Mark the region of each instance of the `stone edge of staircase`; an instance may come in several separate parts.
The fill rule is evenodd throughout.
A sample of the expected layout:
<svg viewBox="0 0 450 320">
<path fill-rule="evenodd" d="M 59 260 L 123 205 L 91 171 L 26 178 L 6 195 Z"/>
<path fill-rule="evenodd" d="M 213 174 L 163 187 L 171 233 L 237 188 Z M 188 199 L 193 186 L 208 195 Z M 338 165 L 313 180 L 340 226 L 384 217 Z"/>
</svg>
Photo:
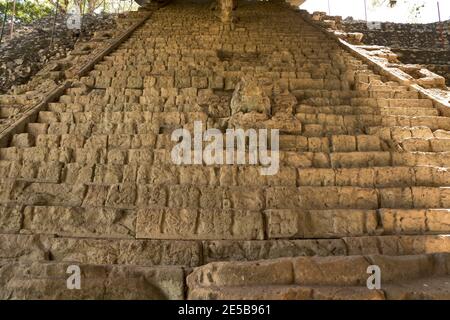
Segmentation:
<svg viewBox="0 0 450 320">
<path fill-rule="evenodd" d="M 325 34 L 330 39 L 338 43 L 339 46 L 351 54 L 356 58 L 368 64 L 375 71 L 393 81 L 398 82 L 403 85 L 408 86 L 418 93 L 423 98 L 427 98 L 433 101 L 434 106 L 440 111 L 443 116 L 450 117 L 450 100 L 447 101 L 429 89 L 423 87 L 407 78 L 395 73 L 392 69 L 380 63 L 371 57 L 366 50 L 359 48 L 340 38 L 336 35 L 318 24 L 302 15 L 298 16 L 306 23 Z M 289 8 L 294 11 L 299 12 L 299 8 L 291 6 L 286 3 Z"/>
</svg>

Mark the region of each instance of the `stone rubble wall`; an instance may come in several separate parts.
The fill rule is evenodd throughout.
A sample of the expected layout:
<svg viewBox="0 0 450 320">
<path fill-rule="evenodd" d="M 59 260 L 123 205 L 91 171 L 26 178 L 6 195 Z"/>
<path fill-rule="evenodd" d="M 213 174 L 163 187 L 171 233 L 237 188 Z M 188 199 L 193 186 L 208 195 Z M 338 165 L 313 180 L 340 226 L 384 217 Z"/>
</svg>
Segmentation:
<svg viewBox="0 0 450 320">
<path fill-rule="evenodd" d="M 358 32 L 364 34 L 363 43 L 370 45 L 380 45 L 390 47 L 394 53 L 398 54 L 399 58 L 403 63 L 414 64 L 421 64 L 430 70 L 445 77 L 447 81 L 447 85 L 450 85 L 450 21 L 446 21 L 441 24 L 437 23 L 425 24 L 409 24 L 381 23 L 381 28 L 370 30 L 365 22 L 358 21 L 344 20 L 342 23 L 342 29 L 347 32 Z"/>
<path fill-rule="evenodd" d="M 116 23 L 112 14 L 102 14 L 100 15 L 85 15 L 83 23 L 83 31 L 80 37 L 71 30 L 67 28 L 65 15 L 61 15 L 57 18 L 53 45 L 51 45 L 51 38 L 53 21 L 54 17 L 50 15 L 26 25 L 20 25 L 16 26 L 15 35 L 11 40 L 9 37 L 9 24 L 5 31 L 5 36 L 0 47 L 0 93 L 6 93 L 12 86 L 26 83 L 51 60 L 60 59 L 66 57 L 69 51 L 73 50 L 75 43 L 87 41 L 91 39 L 96 31 L 102 30 L 115 29 Z"/>
</svg>

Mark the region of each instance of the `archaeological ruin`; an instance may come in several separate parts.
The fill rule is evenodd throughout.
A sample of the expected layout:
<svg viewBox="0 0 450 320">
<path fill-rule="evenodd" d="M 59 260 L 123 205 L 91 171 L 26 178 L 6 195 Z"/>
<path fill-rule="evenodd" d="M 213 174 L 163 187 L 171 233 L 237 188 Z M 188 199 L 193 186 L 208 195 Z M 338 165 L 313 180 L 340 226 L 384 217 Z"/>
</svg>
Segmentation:
<svg viewBox="0 0 450 320">
<path fill-rule="evenodd" d="M 0 299 L 291 299 L 295 300 L 348 299 L 402 300 L 407 299 L 450 299 L 450 92 L 445 78 L 417 63 L 406 64 L 383 43 L 365 43 L 360 28 L 345 27 L 340 19 L 298 9 L 304 1 L 202 0 L 140 1 L 141 8 L 120 15 L 111 29 L 96 31 L 89 41 L 78 42 L 67 57 L 49 61 L 28 83 L 12 86 L 0 99 Z M 276 174 L 261 174 L 261 169 L 269 165 L 266 161 L 223 162 L 174 162 L 174 148 L 181 140 L 172 138 L 175 130 L 192 133 L 192 148 L 206 149 L 209 140 L 194 130 L 194 123 L 217 138 L 239 128 L 246 134 L 240 141 L 244 148 L 233 155 L 252 160 L 251 133 L 266 129 L 276 132 L 267 142 L 268 152 L 280 162 Z M 214 144 L 214 156 L 222 155 L 229 144 Z"/>
</svg>

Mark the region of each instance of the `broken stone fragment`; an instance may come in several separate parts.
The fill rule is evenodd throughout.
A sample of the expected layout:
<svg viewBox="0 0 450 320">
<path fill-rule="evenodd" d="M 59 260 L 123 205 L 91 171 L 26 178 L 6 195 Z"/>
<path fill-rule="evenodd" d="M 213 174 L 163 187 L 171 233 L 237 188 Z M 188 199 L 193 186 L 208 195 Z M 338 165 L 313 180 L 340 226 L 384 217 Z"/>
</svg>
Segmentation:
<svg viewBox="0 0 450 320">
<path fill-rule="evenodd" d="M 252 112 L 261 113 L 269 115 L 271 112 L 271 105 L 269 97 L 265 94 L 263 90 L 259 85 L 257 80 L 253 77 L 243 77 L 236 87 L 231 100 L 231 110 L 233 115 L 239 112 L 246 113 Z"/>
<path fill-rule="evenodd" d="M 220 18 L 223 23 L 228 23 L 233 22 L 233 10 L 236 8 L 237 2 L 236 0 L 218 0 L 218 6 L 219 10 Z"/>
<path fill-rule="evenodd" d="M 297 100 L 295 96 L 291 94 L 288 90 L 286 90 L 280 94 L 274 96 L 273 101 L 274 99 L 274 105 L 272 110 L 273 114 L 288 114 L 292 115 L 294 112 L 294 108 L 297 103 Z"/>
</svg>

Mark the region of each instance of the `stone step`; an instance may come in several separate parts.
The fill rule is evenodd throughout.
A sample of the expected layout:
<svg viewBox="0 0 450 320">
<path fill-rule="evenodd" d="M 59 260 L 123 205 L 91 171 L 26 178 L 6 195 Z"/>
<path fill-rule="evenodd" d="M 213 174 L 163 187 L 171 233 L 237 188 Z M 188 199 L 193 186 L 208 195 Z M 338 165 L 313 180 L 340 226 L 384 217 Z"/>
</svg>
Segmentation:
<svg viewBox="0 0 450 320">
<path fill-rule="evenodd" d="M 417 166 L 450 167 L 449 152 L 392 152 L 382 151 L 360 152 L 335 152 L 329 153 L 313 152 L 279 151 L 279 166 L 288 166 L 302 168 L 347 168 L 404 166 L 410 167 Z M 108 150 L 104 148 L 60 148 L 34 147 L 24 148 L 11 147 L 7 148 L 0 148 L 0 160 L 17 161 L 28 161 L 57 162 L 87 164 L 150 164 L 156 164 L 173 165 L 170 150 L 162 149 L 130 149 L 126 150 L 116 149 Z M 248 159 L 247 153 L 244 159 Z"/>
<path fill-rule="evenodd" d="M 391 187 L 404 187 L 415 186 L 438 187 L 450 186 L 450 171 L 446 168 L 426 166 L 410 167 L 381 167 L 359 168 L 298 168 L 286 166 L 280 168 L 277 174 L 265 176 L 261 174 L 263 167 L 248 165 L 224 166 L 217 165 L 204 167 L 200 166 L 153 165 L 131 164 L 127 165 L 117 164 L 97 164 L 85 165 L 74 163 L 34 161 L 26 161 L 20 162 L 4 160 L 0 160 L 0 173 L 4 181 L 12 180 L 34 182 L 43 182 L 76 184 L 80 183 L 93 184 L 108 184 L 127 183 L 135 181 L 139 183 L 161 183 L 203 186 L 327 186 Z"/>
<path fill-rule="evenodd" d="M 450 299 L 450 276 L 446 266 L 449 262 L 449 254 L 429 254 L 412 256 L 384 256 L 380 255 L 341 257 L 305 257 L 265 260 L 254 262 L 216 262 L 197 268 L 187 276 L 188 299 L 378 299 L 416 299 L 423 298 Z M 374 290 L 367 289 L 368 279 L 372 271 L 368 273 L 369 267 L 374 265 L 378 267 L 381 273 L 381 288 Z M 424 286 L 428 282 L 431 286 Z"/>
<path fill-rule="evenodd" d="M 114 134 L 104 135 L 97 134 L 87 138 L 81 134 L 39 134 L 35 137 L 33 134 L 25 133 L 15 134 L 11 139 L 10 147 L 24 148 L 32 147 L 65 148 L 77 149 L 78 148 L 106 148 L 110 151 L 114 149 L 128 150 L 129 149 L 161 149 L 172 150 L 180 141 L 172 141 L 172 133 L 123 135 Z M 388 150 L 391 148 L 385 143 L 383 143 L 377 135 L 333 135 L 329 137 L 308 137 L 297 135 L 291 135 L 281 134 L 279 137 L 279 150 L 288 151 L 311 152 L 323 152 L 327 153 L 331 151 L 337 152 L 372 151 L 379 151 Z M 430 141 L 431 147 L 425 150 L 419 149 L 407 149 L 405 146 L 404 150 L 409 151 L 442 152 L 449 151 L 445 149 L 445 142 L 450 139 L 445 139 L 437 138 Z M 203 147 L 207 146 L 210 142 L 203 142 Z M 246 140 L 246 149 L 250 143 Z M 270 131 L 267 136 L 270 140 Z M 192 150 L 195 146 L 191 146 Z M 436 148 L 440 146 L 440 150 Z"/>
<path fill-rule="evenodd" d="M 450 211 L 445 209 L 437 210 L 404 210 L 398 209 L 360 210 L 351 209 L 347 210 L 265 210 L 262 216 L 257 212 L 223 211 L 210 210 L 168 209 L 143 209 L 138 211 L 136 234 L 137 238 L 154 239 L 204 239 L 245 240 L 280 239 L 316 239 L 385 235 L 450 234 Z M 151 223 L 155 221 L 162 221 L 157 225 Z M 214 223 L 210 223 L 211 219 Z"/>
<path fill-rule="evenodd" d="M 0 232 L 15 233 L 20 232 L 55 235 L 62 237 L 105 238 L 129 239 L 135 237 L 143 239 L 200 240 L 252 240 L 275 239 L 317 239 L 385 235 L 434 235 L 450 234 L 450 216 L 449 209 L 360 209 L 324 209 L 320 210 L 294 209 L 273 209 L 248 211 L 236 209 L 153 208 L 126 210 L 92 207 L 74 207 L 50 205 L 23 205 L 1 204 Z"/>
<path fill-rule="evenodd" d="M 382 107 L 384 108 L 380 108 L 380 114 L 383 115 L 393 115 L 414 116 L 439 116 L 439 112 L 437 109 L 429 108 L 424 108 L 404 107 Z"/>
<path fill-rule="evenodd" d="M 100 207 L 99 203 L 86 204 L 81 207 L 76 204 L 67 202 L 45 201 L 45 205 L 22 200 L 18 205 L 8 201 L 0 206 L 0 232 L 25 232 L 52 234 L 60 236 L 108 238 L 129 238 L 136 237 L 150 239 L 196 239 L 200 240 L 231 239 L 248 240 L 270 238 L 334 238 L 338 237 L 388 234 L 438 234 L 450 232 L 449 209 L 439 209 L 439 199 L 436 206 L 428 204 L 416 206 L 435 209 L 410 209 L 412 205 L 390 203 L 394 209 L 377 209 L 378 205 L 367 206 L 361 204 L 362 200 L 347 206 L 344 202 L 323 206 L 316 204 L 298 204 L 291 206 L 292 201 L 287 205 L 268 205 L 265 211 L 261 206 L 246 204 L 233 204 L 230 209 L 205 205 L 187 204 L 178 204 L 172 199 L 173 204 L 163 209 L 164 203 L 157 205 L 151 204 L 131 210 L 132 204 L 127 204 L 128 209 L 116 209 Z M 396 189 L 382 190 L 381 201 L 390 202 L 383 199 L 383 192 L 394 192 Z M 305 191 L 312 192 L 314 189 L 304 187 Z M 380 208 L 387 208 L 382 202 Z M 322 188 L 324 193 L 331 190 Z M 123 207 L 122 203 L 115 207 Z"/>
<path fill-rule="evenodd" d="M 450 138 L 432 138 L 428 139 L 420 138 L 409 138 L 401 141 L 399 145 L 403 150 L 408 151 L 432 152 L 443 152 L 450 151 Z"/>
<path fill-rule="evenodd" d="M 133 210 L 124 210 L 108 208 L 84 208 L 68 201 L 61 206 L 41 205 L 38 204 L 27 206 L 16 204 L 0 204 L 0 233 L 13 233 L 24 232 L 38 234 L 51 234 L 61 236 L 68 236 L 75 237 L 132 239 L 135 235 L 135 226 L 136 212 Z M 39 196 L 36 192 L 34 196 Z"/>
<path fill-rule="evenodd" d="M 378 99 L 368 98 L 370 99 L 364 98 L 351 98 L 351 105 L 355 106 L 362 105 L 374 106 L 390 108 L 390 107 L 411 108 L 433 108 L 433 104 L 432 100 L 428 99 Z"/>
<path fill-rule="evenodd" d="M 390 141 L 390 140 L 399 142 L 409 138 L 421 138 L 426 139 L 435 138 L 447 138 L 444 130 L 438 130 L 434 132 L 428 127 L 424 126 L 395 126 L 385 127 L 378 126 L 366 128 L 366 133 L 370 135 L 374 135 L 379 136 L 382 140 Z"/>
<path fill-rule="evenodd" d="M 122 210 L 141 208 L 165 209 L 169 208 L 178 210 L 183 208 L 211 210 L 215 209 L 222 210 L 232 209 L 236 210 L 291 209 L 319 210 L 332 209 L 369 209 L 388 208 L 415 209 L 430 208 L 450 208 L 450 187 L 416 187 L 368 188 L 349 186 L 338 187 L 334 186 L 328 187 L 302 186 L 246 187 L 236 186 L 202 187 L 186 185 L 130 184 L 131 183 L 108 185 L 62 184 L 18 181 L 0 183 L 1 196 L 0 201 L 4 203 L 14 203 L 28 205 L 102 207 L 115 208 Z M 128 223 L 134 223 L 132 219 Z"/>
<path fill-rule="evenodd" d="M 108 238 L 104 239 L 72 237 L 57 237 L 46 234 L 35 234 L 31 235 L 17 234 L 0 234 L 0 261 L 15 261 L 28 262 L 50 260 L 57 262 L 65 261 L 86 264 L 109 264 L 144 266 L 178 266 L 191 267 L 203 265 L 202 242 L 187 241 L 144 240 Z"/>
<path fill-rule="evenodd" d="M 79 299 L 119 299 L 143 299 L 147 300 L 174 299 L 180 300 L 184 298 L 185 271 L 180 267 L 150 267 L 126 265 L 99 265 L 77 264 L 81 273 L 80 285 L 82 290 L 69 290 L 67 286 L 67 279 L 71 275 L 66 273 L 68 269 L 74 263 L 68 262 L 7 262 L 1 261 L 0 276 L 0 299 L 36 300 L 49 300 L 60 299 L 64 300 Z"/>
<path fill-rule="evenodd" d="M 273 259 L 285 257 L 312 256 L 336 256 L 374 254 L 395 255 L 408 255 L 430 253 L 449 252 L 450 244 L 450 237 L 446 235 L 417 235 L 346 237 L 339 239 L 314 239 L 226 240 L 188 241 L 166 240 L 146 240 L 107 238 L 103 239 L 67 237 L 56 237 L 49 235 L 0 234 L 0 261 L 20 261 L 25 262 L 42 261 L 51 259 L 56 262 L 64 261 L 85 264 L 110 264 L 147 266 L 172 265 L 194 267 L 217 261 L 254 261 L 264 259 Z"/>
<path fill-rule="evenodd" d="M 182 113 L 184 112 L 141 112 L 137 111 L 123 112 L 63 112 L 59 113 L 50 111 L 40 111 L 38 118 L 38 123 L 48 123 L 48 124 L 57 122 L 64 123 L 97 123 L 99 122 L 114 123 L 120 124 L 129 122 L 136 123 L 154 122 L 164 124 L 179 125 L 196 121 L 201 121 L 206 122 L 207 118 L 206 113 L 200 112 Z"/>
<path fill-rule="evenodd" d="M 273 259 L 285 257 L 308 256 L 328 256 L 361 255 L 379 254 L 388 255 L 410 255 L 432 253 L 448 253 L 450 248 L 450 237 L 447 235 L 419 235 L 383 236 L 371 235 L 373 236 L 351 237 L 346 237 L 339 239 L 305 239 L 291 240 L 287 239 L 242 241 L 238 240 L 225 240 L 203 241 L 203 265 L 210 262 L 231 261 L 253 261 L 267 259 Z"/>
<path fill-rule="evenodd" d="M 306 286 L 286 285 L 264 286 L 245 287 L 213 288 L 195 288 L 192 292 L 188 299 L 193 300 L 301 300 L 388 300 L 447 300 L 450 296 L 449 290 L 446 284 L 450 277 L 434 277 L 417 280 L 407 281 L 402 282 L 401 285 L 389 284 L 384 287 L 384 290 L 369 290 L 363 286 L 348 286 L 344 287 L 332 286 Z M 427 288 L 431 285 L 431 289 Z"/>
<path fill-rule="evenodd" d="M 412 210 L 398 209 L 360 210 L 299 210 L 293 209 L 285 210 L 267 210 L 264 212 L 266 219 L 267 235 L 268 239 L 287 238 L 295 239 L 300 238 L 333 238 L 351 236 L 383 235 L 426 234 L 450 234 L 450 211 L 446 209 L 410 209 Z"/>
<path fill-rule="evenodd" d="M 317 114 L 302 113 L 298 113 L 294 116 L 304 125 L 311 124 L 317 124 L 334 126 L 338 126 L 361 127 L 359 128 L 380 126 L 389 127 L 397 126 L 404 127 L 417 127 L 424 126 L 429 128 L 434 131 L 439 129 L 450 130 L 450 118 L 446 117 L 432 116 L 415 116 L 393 115 L 381 116 L 383 115 L 351 115 L 325 114 L 321 113 Z"/>
<path fill-rule="evenodd" d="M 182 126 L 178 124 L 166 124 L 157 122 L 153 123 L 110 123 L 106 122 L 98 123 L 93 122 L 85 123 L 69 123 L 53 122 L 51 123 L 29 123 L 27 126 L 27 132 L 34 136 L 42 134 L 48 134 L 63 135 L 68 133 L 71 135 L 90 136 L 101 135 L 124 135 L 151 134 L 155 135 L 161 132 L 171 133 L 177 127 Z M 306 124 L 304 125 L 294 126 L 290 129 L 288 128 L 287 132 L 291 131 L 292 136 L 300 133 L 305 137 L 321 137 L 333 135 L 350 135 L 365 134 L 365 129 L 361 127 L 356 127 L 341 125 L 315 124 Z M 373 135 L 381 136 L 384 133 L 375 131 Z M 220 128 L 220 122 L 217 125 L 211 124 Z"/>
<path fill-rule="evenodd" d="M 391 126 L 379 122 L 374 116 L 368 115 L 357 118 L 347 118 L 343 119 L 338 115 L 328 115 L 328 117 L 323 116 L 319 118 L 312 114 L 312 118 L 303 113 L 305 120 L 301 121 L 303 125 L 297 127 L 291 134 L 298 135 L 300 132 L 303 137 L 319 137 L 333 135 L 357 135 L 362 134 L 375 135 L 387 140 L 402 140 L 406 138 L 416 137 L 429 138 L 450 138 L 450 131 L 435 128 L 433 129 L 425 125 L 411 125 L 411 124 Z M 146 134 L 157 134 L 166 129 L 168 135 L 173 130 L 184 125 L 169 118 L 164 121 L 148 122 L 138 123 L 134 122 L 122 123 L 95 122 L 91 121 L 83 123 L 64 123 L 60 122 L 42 123 L 29 123 L 27 126 L 27 132 L 34 136 L 41 134 L 52 134 L 61 135 L 69 133 L 72 135 L 81 135 L 85 136 L 101 134 L 119 134 L 123 135 Z M 368 125 L 361 125 L 360 120 L 364 121 Z M 320 123 L 304 123 L 306 122 L 322 122 Z M 199 121 L 203 121 L 200 117 Z"/>
<path fill-rule="evenodd" d="M 296 108 L 296 113 L 321 114 L 353 115 L 365 114 L 367 115 L 371 114 L 388 115 L 395 115 L 418 116 L 439 116 L 439 113 L 437 109 L 427 108 L 399 108 L 395 107 L 385 108 L 365 106 L 351 106 L 347 105 L 325 106 L 298 105 Z"/>
</svg>

